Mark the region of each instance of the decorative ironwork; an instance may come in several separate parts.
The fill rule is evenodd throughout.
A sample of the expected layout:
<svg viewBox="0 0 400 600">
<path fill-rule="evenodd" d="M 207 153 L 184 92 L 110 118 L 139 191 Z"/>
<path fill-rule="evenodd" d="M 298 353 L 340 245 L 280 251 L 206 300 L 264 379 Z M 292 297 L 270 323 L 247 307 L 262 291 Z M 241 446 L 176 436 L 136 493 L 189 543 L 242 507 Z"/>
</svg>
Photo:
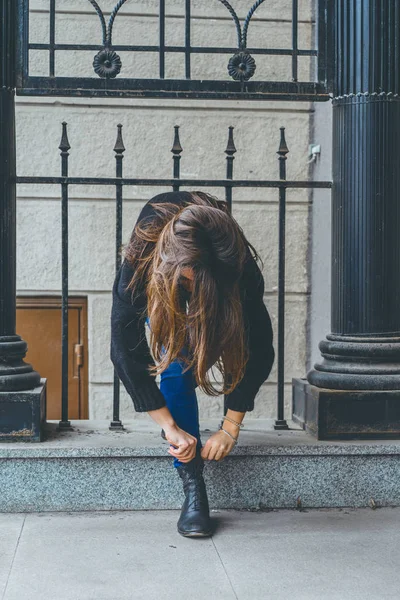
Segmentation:
<svg viewBox="0 0 400 600">
<path fill-rule="evenodd" d="M 213 18 L 218 3 L 228 11 L 236 31 L 236 42 L 233 46 L 213 45 L 211 35 L 209 43 L 199 46 L 193 44 L 192 27 L 195 17 L 192 0 L 185 0 L 183 20 L 184 28 L 184 44 L 172 45 L 166 42 L 167 5 L 169 0 L 159 0 L 158 21 L 158 43 L 150 45 L 138 44 L 133 39 L 128 43 L 120 43 L 113 37 L 113 28 L 116 18 L 137 18 L 132 16 L 122 16 L 119 11 L 129 0 L 118 0 L 107 19 L 97 0 L 88 0 L 98 18 L 101 28 L 99 39 L 89 40 L 85 43 L 56 42 L 55 30 L 57 17 L 56 0 L 49 1 L 49 42 L 32 42 L 29 38 L 29 0 L 16 0 L 18 8 L 17 91 L 18 95 L 103 96 L 234 99 L 310 100 L 329 100 L 328 84 L 330 80 L 331 32 L 328 26 L 330 0 L 309 0 L 315 5 L 314 12 L 317 16 L 318 48 L 299 48 L 298 41 L 299 37 L 298 0 L 292 0 L 291 23 L 291 34 L 287 35 L 287 43 L 279 41 L 279 47 L 267 47 L 268 35 L 261 33 L 255 46 L 248 47 L 248 31 L 257 10 L 261 5 L 268 17 L 268 3 L 261 0 L 252 3 L 244 19 L 240 20 L 237 13 L 228 0 L 217 0 L 204 3 L 207 17 Z M 79 77 L 62 75 L 61 63 L 57 66 L 57 57 L 63 52 L 79 52 L 95 51 L 91 67 L 95 70 L 92 76 Z M 158 57 L 158 65 L 155 71 L 146 73 L 146 78 L 134 77 L 125 70 L 121 60 L 122 53 L 151 53 Z M 288 74 L 280 81 L 257 78 L 256 59 L 275 56 L 288 57 Z M 199 73 L 194 80 L 192 65 L 194 56 L 199 55 L 215 56 L 230 55 L 226 71 L 215 77 L 209 77 L 205 69 L 211 60 L 204 61 L 204 74 Z M 30 74 L 30 51 L 47 51 L 49 56 L 48 71 L 39 76 Z M 311 70 L 317 74 L 317 81 L 299 81 L 298 63 L 301 58 L 311 60 L 317 59 L 317 67 Z M 166 58 L 172 54 L 182 56 L 184 78 L 168 77 L 168 62 Z M 313 21 L 309 21 L 307 27 L 314 27 Z M 261 28 L 265 20 L 257 22 Z M 81 0 L 82 4 L 87 6 L 87 0 Z M 229 19 L 227 28 L 232 27 Z"/>
<path fill-rule="evenodd" d="M 114 151 L 116 154 L 116 158 L 115 156 L 118 165 L 118 160 L 122 160 L 125 149 L 122 136 L 122 124 L 118 124 L 117 127 L 117 138 L 114 147 Z M 117 176 L 119 176 L 119 173 L 117 173 Z M 121 175 L 122 177 L 122 172 Z"/>
<path fill-rule="evenodd" d="M 225 152 L 228 156 L 229 157 L 233 157 L 233 155 L 237 152 L 233 136 L 233 131 L 234 127 L 230 125 L 229 130 L 227 146 Z"/>
<path fill-rule="evenodd" d="M 245 52 L 240 52 L 232 57 L 229 61 L 228 66 L 228 71 L 230 76 L 235 80 L 246 81 L 250 79 L 254 75 L 256 68 L 256 64 L 254 59 L 249 53 Z"/>
<path fill-rule="evenodd" d="M 121 69 L 122 64 L 120 58 L 116 52 L 107 48 L 103 49 L 94 58 L 93 62 L 93 66 L 95 71 L 100 77 L 107 78 L 113 78 L 117 76 Z"/>
<path fill-rule="evenodd" d="M 173 145 L 171 151 L 173 155 L 173 174 L 174 178 L 178 180 L 180 177 L 180 162 L 181 158 L 180 154 L 182 153 L 183 149 L 181 145 L 179 134 L 179 126 L 175 126 L 174 129 L 175 130 L 174 137 Z M 179 191 L 179 183 L 176 183 L 173 187 L 173 191 Z"/>
<path fill-rule="evenodd" d="M 238 40 L 238 47 L 240 51 L 229 60 L 228 67 L 228 73 L 234 80 L 245 81 L 249 80 L 254 75 L 256 68 L 255 59 L 246 51 L 247 43 L 247 33 L 251 18 L 256 10 L 265 0 L 257 0 L 251 8 L 246 16 L 242 30 L 239 19 L 236 12 L 227 0 L 219 0 L 229 11 L 234 21 L 236 28 Z"/>
<path fill-rule="evenodd" d="M 111 12 L 108 24 L 108 27 L 106 24 L 103 12 L 100 8 L 96 0 L 89 0 L 95 9 L 99 17 L 102 26 L 103 38 L 103 42 L 102 42 L 104 46 L 111 46 L 112 40 L 112 31 L 115 18 L 117 14 L 121 7 L 125 4 L 127 0 L 119 0 L 119 1 Z"/>
<path fill-rule="evenodd" d="M 67 131 L 67 124 L 66 122 L 62 122 L 62 135 L 61 140 L 59 145 L 59 149 L 61 150 L 60 156 L 61 155 L 64 162 L 63 163 L 63 171 L 64 169 L 67 173 L 67 160 L 66 160 L 69 155 L 68 150 L 72 149 L 69 143 Z"/>
<path fill-rule="evenodd" d="M 112 40 L 112 30 L 116 15 L 120 9 L 127 0 L 119 0 L 112 11 L 107 26 L 103 12 L 96 1 L 97 0 L 89 0 L 99 17 L 102 28 L 104 49 L 99 52 L 94 58 L 93 63 L 94 70 L 99 77 L 106 78 L 115 78 L 121 70 L 122 63 L 118 54 L 111 48 Z"/>
</svg>

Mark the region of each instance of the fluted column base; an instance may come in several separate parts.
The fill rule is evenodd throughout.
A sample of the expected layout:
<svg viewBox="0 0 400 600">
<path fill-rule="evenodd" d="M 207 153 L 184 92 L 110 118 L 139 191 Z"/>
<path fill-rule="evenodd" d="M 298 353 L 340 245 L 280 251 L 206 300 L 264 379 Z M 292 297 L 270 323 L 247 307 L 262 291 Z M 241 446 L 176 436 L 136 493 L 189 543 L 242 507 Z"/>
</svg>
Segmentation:
<svg viewBox="0 0 400 600">
<path fill-rule="evenodd" d="M 293 380 L 293 419 L 300 424 L 310 433 L 320 439 L 387 439 L 400 437 L 400 337 L 342 336 L 331 334 L 319 346 L 322 358 L 307 375 L 307 380 Z"/>
<path fill-rule="evenodd" d="M 400 337 L 342 336 L 330 334 L 319 346 L 323 360 L 315 365 L 307 376 L 309 383 L 318 387 L 336 390 L 400 390 Z"/>
<path fill-rule="evenodd" d="M 33 368 L 31 364 L 27 363 L 23 360 L 27 350 L 27 343 L 17 335 L 11 335 L 9 336 L 0 336 L 0 392 L 12 392 L 26 390 L 31 390 L 40 386 L 40 375 Z"/>
</svg>

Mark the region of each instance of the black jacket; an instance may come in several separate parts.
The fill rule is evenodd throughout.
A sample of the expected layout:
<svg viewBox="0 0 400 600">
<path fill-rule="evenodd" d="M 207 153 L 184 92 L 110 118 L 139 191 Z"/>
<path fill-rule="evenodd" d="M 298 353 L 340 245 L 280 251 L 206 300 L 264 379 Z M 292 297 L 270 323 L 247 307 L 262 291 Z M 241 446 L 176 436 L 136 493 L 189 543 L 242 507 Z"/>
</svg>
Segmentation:
<svg viewBox="0 0 400 600">
<path fill-rule="evenodd" d="M 146 297 L 144 289 L 131 300 L 131 292 L 126 288 L 133 274 L 132 266 L 125 259 L 116 275 L 112 290 L 111 331 L 110 357 L 118 375 L 132 399 L 136 411 L 141 412 L 159 409 L 167 404 L 153 376 L 148 373 L 147 369 L 150 364 L 154 364 L 147 341 L 145 331 L 145 322 L 141 313 L 146 306 Z M 268 378 L 274 361 L 273 336 L 270 317 L 263 300 L 264 288 L 264 279 L 256 262 L 249 252 L 240 284 L 242 303 L 244 314 L 245 326 L 248 333 L 250 355 L 243 378 L 233 391 L 227 395 L 227 408 L 241 412 L 254 410 L 254 399 L 262 383 Z M 151 203 L 166 201 L 179 201 L 180 196 L 168 192 L 155 197 L 144 206 L 138 218 L 137 222 L 156 214 Z"/>
</svg>

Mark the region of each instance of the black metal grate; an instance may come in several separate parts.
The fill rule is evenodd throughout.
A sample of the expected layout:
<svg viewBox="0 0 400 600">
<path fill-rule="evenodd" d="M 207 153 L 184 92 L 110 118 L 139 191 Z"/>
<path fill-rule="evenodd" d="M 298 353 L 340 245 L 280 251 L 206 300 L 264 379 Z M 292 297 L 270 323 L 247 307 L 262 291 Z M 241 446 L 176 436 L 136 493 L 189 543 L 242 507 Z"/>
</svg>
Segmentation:
<svg viewBox="0 0 400 600">
<path fill-rule="evenodd" d="M 31 41 L 29 31 L 33 13 L 29 7 L 29 0 L 18 0 L 19 12 L 17 92 L 21 95 L 123 96 L 304 100 L 328 100 L 330 40 L 329 27 L 329 0 L 309 0 L 308 19 L 299 17 L 299 0 L 288 0 L 275 6 L 273 15 L 270 2 L 258 0 L 239 14 L 228 0 L 206 0 L 201 19 L 218 18 L 223 27 L 222 38 L 236 45 L 216 44 L 211 29 L 204 44 L 196 44 L 195 28 L 199 22 L 199 4 L 192 0 L 182 0 L 180 45 L 168 42 L 167 30 L 171 19 L 171 1 L 158 0 L 156 44 L 121 43 L 116 32 L 122 32 L 125 20 L 139 18 L 127 10 L 134 8 L 132 0 L 109 0 L 105 12 L 96 0 L 81 0 L 74 5 L 96 20 L 96 25 L 88 34 L 94 38 L 81 43 L 58 41 L 57 19 L 61 0 L 48 0 L 48 9 L 41 13 L 49 40 Z M 30 55 L 34 51 L 47 53 L 46 66 L 41 74 L 32 74 Z M 67 53 L 75 66 L 75 74 L 66 76 L 58 58 Z M 284 80 L 274 80 L 275 64 L 285 58 L 289 61 Z M 202 65 L 210 67 L 211 77 L 194 69 L 193 63 L 199 55 L 203 55 Z M 168 73 L 167 62 L 173 54 L 182 76 L 177 78 L 176 73 Z M 315 47 L 305 48 L 300 45 L 304 27 L 308 30 L 307 41 L 316 39 Z M 268 47 L 273 27 L 272 22 L 279 28 L 273 33 L 278 47 Z M 148 69 L 141 68 L 140 61 L 144 55 L 151 58 Z M 73 38 L 73 32 L 62 30 L 62 40 Z M 287 11 L 282 18 L 276 14 L 277 6 Z M 311 79 L 314 72 L 313 80 L 302 80 L 300 75 L 305 74 Z M 260 43 L 249 46 L 247 41 L 256 39 Z M 264 68 L 266 58 L 270 59 L 269 68 Z M 85 76 L 76 75 L 84 67 Z M 301 61 L 305 61 L 306 69 L 301 68 Z M 210 60 L 204 61 L 204 55 L 208 55 Z"/>
</svg>

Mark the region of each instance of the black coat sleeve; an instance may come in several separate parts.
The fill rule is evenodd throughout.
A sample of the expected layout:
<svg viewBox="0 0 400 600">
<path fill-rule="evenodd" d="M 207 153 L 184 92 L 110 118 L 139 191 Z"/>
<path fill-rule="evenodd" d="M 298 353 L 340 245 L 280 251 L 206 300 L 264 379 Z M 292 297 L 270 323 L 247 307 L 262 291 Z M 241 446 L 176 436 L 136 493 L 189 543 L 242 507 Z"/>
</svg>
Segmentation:
<svg viewBox="0 0 400 600">
<path fill-rule="evenodd" d="M 244 376 L 237 386 L 226 398 L 227 408 L 241 412 L 252 411 L 254 407 L 254 399 L 263 382 L 267 380 L 273 366 L 275 355 L 273 344 L 273 334 L 270 316 L 263 299 L 265 285 L 263 276 L 255 260 L 249 253 L 242 278 L 241 285 L 242 302 L 245 326 L 249 348 L 249 359 L 246 365 Z"/>
<path fill-rule="evenodd" d="M 142 313 L 146 305 L 144 293 L 135 295 L 135 301 L 131 300 L 131 290 L 125 290 L 133 274 L 132 268 L 128 262 L 124 260 L 116 275 L 112 290 L 111 333 L 110 358 L 120 379 L 133 401 L 135 411 L 142 412 L 158 409 L 166 405 L 165 399 L 158 386 L 154 377 L 148 371 L 148 366 L 154 363 L 147 341 L 145 331 L 145 318 Z"/>
</svg>

